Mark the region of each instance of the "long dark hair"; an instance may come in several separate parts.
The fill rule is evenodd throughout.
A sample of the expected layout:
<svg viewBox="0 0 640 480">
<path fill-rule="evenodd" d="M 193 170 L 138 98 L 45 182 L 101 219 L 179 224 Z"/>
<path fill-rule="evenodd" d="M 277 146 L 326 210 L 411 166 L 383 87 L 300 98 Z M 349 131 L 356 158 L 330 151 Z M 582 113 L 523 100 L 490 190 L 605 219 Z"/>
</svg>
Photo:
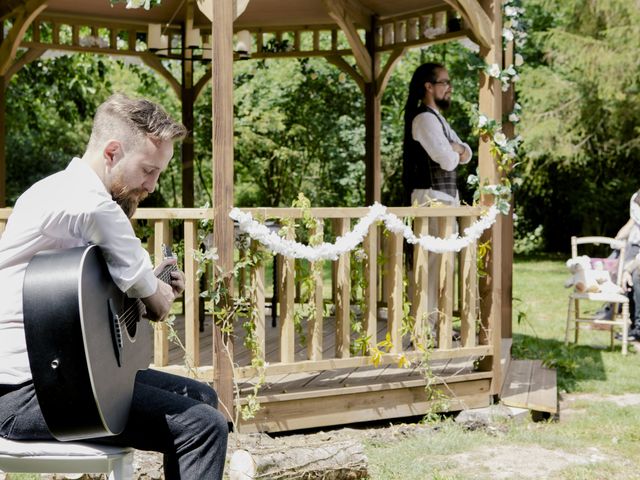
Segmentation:
<svg viewBox="0 0 640 480">
<path fill-rule="evenodd" d="M 404 110 L 404 129 L 403 152 L 403 175 L 402 175 L 404 195 L 403 197 L 406 205 L 410 204 L 410 198 L 415 180 L 415 164 L 416 160 L 414 152 L 414 141 L 412 135 L 412 125 L 413 119 L 423 110 L 422 101 L 426 94 L 425 82 L 433 83 L 437 81 L 437 70 L 445 68 L 442 64 L 434 63 L 426 63 L 419 66 L 415 71 L 409 85 L 409 91 Z"/>
</svg>

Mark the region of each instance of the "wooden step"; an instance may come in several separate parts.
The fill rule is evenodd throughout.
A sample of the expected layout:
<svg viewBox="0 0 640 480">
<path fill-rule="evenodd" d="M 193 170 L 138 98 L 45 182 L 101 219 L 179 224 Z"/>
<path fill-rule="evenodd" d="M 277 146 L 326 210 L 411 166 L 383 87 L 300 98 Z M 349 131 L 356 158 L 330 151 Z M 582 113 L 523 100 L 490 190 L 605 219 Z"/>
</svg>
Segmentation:
<svg viewBox="0 0 640 480">
<path fill-rule="evenodd" d="M 513 340 L 512 338 L 503 338 L 501 341 L 501 352 L 500 369 L 501 375 L 500 382 L 500 389 L 504 385 L 511 360 L 511 351 Z"/>
<path fill-rule="evenodd" d="M 501 393 L 501 399 L 504 405 L 554 414 L 558 413 L 557 382 L 556 370 L 545 368 L 540 360 L 510 360 L 507 372 Z"/>
</svg>

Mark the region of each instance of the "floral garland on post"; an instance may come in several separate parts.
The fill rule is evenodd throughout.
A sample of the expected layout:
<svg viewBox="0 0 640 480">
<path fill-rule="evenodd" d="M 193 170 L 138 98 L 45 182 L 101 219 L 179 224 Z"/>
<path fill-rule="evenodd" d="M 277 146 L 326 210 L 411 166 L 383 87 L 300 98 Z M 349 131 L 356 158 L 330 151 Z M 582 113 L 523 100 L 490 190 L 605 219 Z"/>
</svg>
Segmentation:
<svg viewBox="0 0 640 480">
<path fill-rule="evenodd" d="M 234 207 L 228 216 L 237 222 L 240 232 L 248 234 L 251 238 L 259 242 L 272 252 L 290 257 L 309 260 L 314 262 L 321 260 L 336 260 L 340 255 L 350 252 L 362 243 L 371 225 L 379 221 L 383 222 L 389 231 L 402 234 L 408 243 L 418 245 L 422 248 L 436 253 L 457 252 L 477 241 L 485 230 L 492 226 L 500 213 L 506 214 L 509 210 L 509 204 L 505 193 L 509 187 L 501 186 L 485 186 L 492 189 L 500 195 L 500 200 L 493 205 L 473 224 L 464 230 L 464 237 L 454 234 L 446 238 L 434 237 L 430 235 L 416 236 L 411 229 L 397 216 L 387 211 L 387 207 L 376 202 L 369 208 L 369 212 L 357 222 L 353 229 L 345 235 L 338 237 L 334 243 L 325 242 L 313 247 L 292 240 L 288 240 L 269 230 L 267 226 L 254 220 L 251 214 Z"/>
<path fill-rule="evenodd" d="M 491 120 L 476 109 L 475 114 L 477 120 L 474 132 L 489 143 L 491 152 L 497 160 L 499 172 L 503 174 L 502 185 L 495 186 L 481 185 L 477 175 L 469 175 L 468 184 L 477 186 L 474 198 L 476 202 L 482 193 L 496 195 L 496 203 L 503 211 L 505 202 L 510 198 L 512 183 L 517 181 L 511 178 L 516 165 L 517 153 L 523 138 L 519 135 L 509 140 L 502 130 L 502 124 L 495 120 Z M 527 37 L 525 22 L 521 17 L 525 10 L 521 5 L 521 0 L 503 0 L 503 8 L 504 24 L 502 39 L 506 43 L 513 41 L 516 47 L 522 47 Z M 500 80 L 503 92 L 507 92 L 511 85 L 519 80 L 517 68 L 523 65 L 524 60 L 521 54 L 515 53 L 514 63 L 502 71 L 498 64 L 487 65 L 479 56 L 468 65 L 469 69 L 483 71 L 490 77 Z M 522 107 L 515 102 L 513 110 L 504 120 L 514 124 L 520 121 Z"/>
</svg>

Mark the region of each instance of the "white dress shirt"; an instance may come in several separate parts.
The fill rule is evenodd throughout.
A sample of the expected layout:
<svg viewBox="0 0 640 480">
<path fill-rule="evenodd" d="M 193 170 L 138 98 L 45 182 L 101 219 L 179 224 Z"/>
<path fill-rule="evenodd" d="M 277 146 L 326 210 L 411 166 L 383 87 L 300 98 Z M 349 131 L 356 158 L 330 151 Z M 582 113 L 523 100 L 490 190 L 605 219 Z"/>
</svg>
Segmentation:
<svg viewBox="0 0 640 480">
<path fill-rule="evenodd" d="M 439 164 L 442 169 L 448 171 L 452 171 L 460 164 L 465 164 L 470 161 L 472 154 L 471 150 L 468 144 L 462 142 L 458 136 L 441 114 L 436 109 L 432 109 L 438 114 L 438 118 L 431 113 L 427 112 L 420 113 L 413 119 L 412 126 L 412 135 L 413 139 L 419 142 L 432 160 Z M 454 151 L 447 136 L 453 141 L 462 145 L 467 152 L 468 157 L 466 161 L 460 161 L 460 155 Z M 447 134 L 446 136 L 443 130 L 443 123 L 445 127 Z M 438 119 L 442 120 L 442 125 Z"/>
<path fill-rule="evenodd" d="M 148 253 L 142 248 L 140 240 L 136 237 L 129 220 L 121 208 L 113 199 L 96 173 L 80 159 L 74 158 L 66 169 L 37 182 L 18 199 L 0 240 L 0 384 L 18 384 L 31 379 L 23 325 L 22 288 L 26 268 L 33 255 L 42 250 L 68 248 L 93 244 L 100 246 L 106 260 L 110 274 L 117 286 L 131 297 L 144 298 L 156 292 L 157 282 Z"/>
</svg>

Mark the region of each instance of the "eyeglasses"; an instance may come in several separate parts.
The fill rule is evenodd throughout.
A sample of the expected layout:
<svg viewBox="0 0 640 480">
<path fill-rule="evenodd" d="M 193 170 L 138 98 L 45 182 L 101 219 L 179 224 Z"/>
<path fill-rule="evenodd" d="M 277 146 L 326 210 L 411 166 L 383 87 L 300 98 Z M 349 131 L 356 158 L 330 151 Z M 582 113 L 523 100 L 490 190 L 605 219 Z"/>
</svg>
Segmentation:
<svg viewBox="0 0 640 480">
<path fill-rule="evenodd" d="M 450 80 L 440 80 L 442 81 L 438 81 L 430 82 L 435 85 L 435 84 L 439 84 L 444 85 L 448 87 L 450 87 L 452 84 Z"/>
</svg>

